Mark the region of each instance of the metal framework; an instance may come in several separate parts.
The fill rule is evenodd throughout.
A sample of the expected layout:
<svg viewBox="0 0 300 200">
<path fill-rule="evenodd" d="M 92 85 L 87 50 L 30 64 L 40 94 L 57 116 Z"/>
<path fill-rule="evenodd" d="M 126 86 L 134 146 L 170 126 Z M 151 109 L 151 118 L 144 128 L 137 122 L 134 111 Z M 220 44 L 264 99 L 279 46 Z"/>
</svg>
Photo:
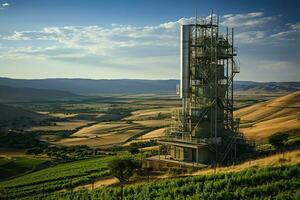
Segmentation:
<svg viewBox="0 0 300 200">
<path fill-rule="evenodd" d="M 241 72 L 236 61 L 237 50 L 234 46 L 234 30 L 226 28 L 225 35 L 220 34 L 219 27 L 219 17 L 211 12 L 210 17 L 199 18 L 195 15 L 195 24 L 181 25 L 181 74 L 180 95 L 182 99 L 182 108 L 175 111 L 172 116 L 173 121 L 165 139 L 158 141 L 171 147 L 174 146 L 186 148 L 188 143 L 194 144 L 196 149 L 196 158 L 194 161 L 199 162 L 198 155 L 206 148 L 210 152 L 209 156 L 215 159 L 210 158 L 210 162 L 219 163 L 223 162 L 227 155 L 234 150 L 235 154 L 236 139 L 238 138 L 238 123 L 235 122 L 233 115 L 233 81 L 235 74 Z"/>
</svg>

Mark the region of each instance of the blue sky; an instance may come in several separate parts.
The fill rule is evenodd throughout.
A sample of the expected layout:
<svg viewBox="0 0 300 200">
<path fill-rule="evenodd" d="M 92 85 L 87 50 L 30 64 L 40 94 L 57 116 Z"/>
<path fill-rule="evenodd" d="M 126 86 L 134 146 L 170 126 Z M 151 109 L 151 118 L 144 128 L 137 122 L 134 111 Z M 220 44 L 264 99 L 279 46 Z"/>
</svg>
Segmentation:
<svg viewBox="0 0 300 200">
<path fill-rule="evenodd" d="M 147 1 L 139 0 L 103 0 L 99 1 L 87 0 L 72 1 L 54 0 L 0 0 L 0 76 L 16 78 L 81 78 L 106 79 L 125 78 L 158 79 L 179 79 L 179 25 L 193 21 L 194 8 L 198 8 L 198 15 L 205 16 L 209 14 L 210 9 L 214 9 L 221 17 L 221 29 L 226 26 L 235 28 L 235 36 L 241 72 L 237 77 L 238 80 L 269 81 L 300 81 L 300 70 L 299 66 L 300 56 L 300 5 L 299 1 L 279 1 L 273 0 L 233 1 L 207 1 L 151 0 Z"/>
</svg>

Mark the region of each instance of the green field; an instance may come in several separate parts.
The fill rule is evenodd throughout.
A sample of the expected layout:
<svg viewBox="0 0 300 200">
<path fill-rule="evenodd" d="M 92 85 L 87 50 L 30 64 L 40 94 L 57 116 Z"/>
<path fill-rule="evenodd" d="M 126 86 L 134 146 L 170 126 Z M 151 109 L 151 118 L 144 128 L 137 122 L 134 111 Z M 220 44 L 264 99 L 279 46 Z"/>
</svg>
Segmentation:
<svg viewBox="0 0 300 200">
<path fill-rule="evenodd" d="M 20 157 L 15 157 L 17 158 L 9 159 L 4 158 L 0 159 L 0 180 L 11 177 L 19 175 L 29 171 L 35 170 L 38 166 L 46 162 L 45 160 L 34 159 L 30 158 Z"/>
<path fill-rule="evenodd" d="M 44 112 L 53 117 L 43 121 L 31 121 L 23 127 L 14 127 L 15 121 L 3 128 L 10 131 L 0 133 L 1 145 L 20 149 L 29 154 L 27 158 L 0 159 L 0 199 L 111 199 L 118 199 L 120 195 L 120 188 L 113 186 L 95 190 L 77 190 L 91 183 L 101 182 L 103 178 L 108 178 L 112 176 L 107 164 L 118 155 L 123 156 L 128 154 L 123 152 L 130 150 L 131 146 L 121 146 L 130 141 L 134 143 L 140 142 L 137 138 L 154 130 L 168 126 L 167 121 L 170 117 L 171 110 L 179 105 L 177 98 L 172 101 L 159 99 L 121 98 L 111 103 L 101 102 L 96 100 L 83 102 L 62 102 L 58 104 L 46 102 L 34 103 L 25 103 L 19 106 L 38 112 Z M 170 179 L 151 183 L 126 184 L 124 191 L 125 199 L 262 199 L 261 195 L 266 199 L 299 199 L 300 182 L 299 177 L 300 165 L 264 169 L 253 169 L 241 172 L 223 174 L 199 176 L 192 176 L 185 178 Z M 287 147 L 299 145 L 299 132 L 290 135 L 286 143 Z M 257 150 L 268 153 L 277 150 L 270 144 L 263 143 Z M 56 164 L 49 165 L 42 160 L 32 159 L 33 155 L 47 158 L 50 162 Z M 152 146 L 157 143 L 140 143 L 134 146 L 138 148 L 145 146 Z M 118 142 L 117 138 L 125 135 L 127 131 L 131 131 L 122 142 Z M 102 148 L 106 141 L 113 142 L 110 147 Z M 83 121 L 87 123 L 79 126 L 73 124 Z M 72 141 L 69 146 L 64 146 L 67 140 Z M 238 103 L 249 103 L 246 100 Z M 156 179 L 155 174 L 150 180 Z M 244 124 L 245 127 L 252 124 Z M 96 149 L 91 148 L 95 144 Z M 132 181 L 140 181 L 133 178 Z M 166 173 L 162 171 L 158 173 Z"/>
<path fill-rule="evenodd" d="M 30 199 L 43 194 L 47 195 L 52 192 L 57 191 L 63 189 L 68 189 L 73 188 L 76 186 L 91 182 L 92 180 L 110 175 L 110 173 L 107 167 L 107 163 L 115 156 L 109 156 L 105 157 L 100 157 L 78 161 L 61 164 L 19 177 L 6 181 L 0 183 L 2 197 L 5 197 L 9 199 L 19 199 L 30 196 Z"/>
<path fill-rule="evenodd" d="M 149 200 L 153 199 L 168 200 L 172 200 L 176 199 L 180 200 L 184 199 L 195 200 L 203 199 L 207 200 L 211 199 L 213 200 L 258 199 L 300 199 L 300 164 L 294 165 L 260 169 L 251 169 L 239 172 L 213 175 L 206 175 L 183 178 L 170 179 L 165 181 L 132 185 L 124 187 L 124 199 L 129 200 Z M 120 195 L 120 187 L 108 187 L 92 191 L 83 190 L 72 193 L 68 192 L 57 193 L 49 196 L 44 199 L 82 199 L 80 200 L 97 199 L 105 200 L 114 199 L 119 199 Z"/>
</svg>

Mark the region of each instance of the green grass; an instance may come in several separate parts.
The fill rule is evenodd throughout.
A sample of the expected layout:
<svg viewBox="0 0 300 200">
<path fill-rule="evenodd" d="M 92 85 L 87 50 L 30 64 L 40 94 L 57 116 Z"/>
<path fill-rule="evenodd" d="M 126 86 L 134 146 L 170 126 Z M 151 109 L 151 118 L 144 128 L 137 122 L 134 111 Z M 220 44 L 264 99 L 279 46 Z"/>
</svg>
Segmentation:
<svg viewBox="0 0 300 200">
<path fill-rule="evenodd" d="M 103 177 L 109 175 L 110 173 L 107 167 L 107 163 L 114 157 L 112 156 L 105 157 L 99 157 L 91 159 L 84 160 L 61 164 L 28 174 L 6 181 L 0 183 L 0 188 L 2 192 L 2 195 L 6 196 L 9 199 L 19 199 L 23 197 L 44 194 L 46 194 L 66 188 L 74 187 L 83 184 L 88 183 L 92 180 L 96 178 Z M 27 160 L 19 161 L 24 164 L 28 164 Z"/>
<path fill-rule="evenodd" d="M 17 157 L 15 161 L 16 164 L 28 167 L 33 167 L 42 163 L 46 161 L 45 160 L 35 159 L 23 157 Z"/>
<path fill-rule="evenodd" d="M 154 199 L 165 200 L 181 200 L 185 199 L 192 200 L 224 200 L 271 199 L 277 200 L 282 199 L 300 199 L 300 165 L 294 165 L 292 166 L 285 166 L 261 169 L 251 169 L 240 172 L 212 175 L 206 175 L 183 178 L 171 179 L 159 182 L 147 183 L 125 186 L 124 191 L 124 199 L 129 200 L 150 200 Z M 107 187 L 92 191 L 84 190 L 78 191 L 74 193 L 66 192 L 55 193 L 43 199 L 78 199 L 82 200 L 95 199 L 108 200 L 120 198 L 120 187 Z"/>
<path fill-rule="evenodd" d="M 34 170 L 37 166 L 45 162 L 45 160 L 34 159 L 30 158 L 22 157 L 16 157 L 18 158 L 10 159 L 0 159 L 0 180 L 8 178 L 22 174 L 26 172 Z"/>
<path fill-rule="evenodd" d="M 289 136 L 288 140 L 285 142 L 285 146 L 292 146 L 296 147 L 298 146 L 299 148 L 300 144 L 300 134 L 295 135 Z"/>
<path fill-rule="evenodd" d="M 255 147 L 257 148 L 254 150 L 261 152 L 274 151 L 276 148 L 272 145 L 268 143 L 263 143 L 265 144 L 261 144 Z"/>
</svg>

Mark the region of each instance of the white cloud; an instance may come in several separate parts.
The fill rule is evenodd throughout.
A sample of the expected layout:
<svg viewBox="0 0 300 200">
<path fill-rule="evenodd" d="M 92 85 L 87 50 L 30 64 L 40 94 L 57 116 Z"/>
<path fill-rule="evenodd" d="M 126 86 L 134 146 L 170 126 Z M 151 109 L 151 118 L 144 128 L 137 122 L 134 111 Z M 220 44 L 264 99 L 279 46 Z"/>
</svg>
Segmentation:
<svg viewBox="0 0 300 200">
<path fill-rule="evenodd" d="M 257 67 L 261 69 L 270 70 L 280 70 L 280 69 L 284 70 L 288 70 L 288 68 L 294 68 L 298 67 L 298 64 L 294 63 L 294 62 L 282 60 L 278 61 L 270 60 L 265 60 L 258 62 L 258 63 Z"/>
<path fill-rule="evenodd" d="M 178 44 L 179 29 L 180 25 L 190 23 L 194 18 L 182 18 L 177 21 L 164 23 L 156 26 L 147 26 L 141 27 L 126 25 L 112 24 L 111 27 L 91 26 L 76 26 L 54 27 L 46 27 L 40 30 L 28 31 L 16 31 L 13 35 L 2 36 L 1 40 L 10 41 L 34 41 L 36 42 L 41 41 L 55 42 L 60 44 L 62 48 L 68 48 L 81 49 L 86 54 L 91 54 L 108 55 L 114 50 L 122 48 L 133 48 L 156 47 L 169 47 L 176 48 Z"/>
<path fill-rule="evenodd" d="M 294 24 L 290 24 L 290 27 L 293 29 L 291 30 L 300 31 L 300 23 L 296 23 Z"/>
<path fill-rule="evenodd" d="M 11 5 L 8 3 L 2 3 L 2 7 L 7 7 Z"/>
<path fill-rule="evenodd" d="M 300 71 L 298 62 L 294 60 L 288 60 L 283 58 L 279 59 L 271 59 L 264 57 L 264 56 L 258 59 L 257 56 L 250 55 L 246 57 L 240 58 L 242 63 L 241 72 L 237 77 L 241 80 L 264 81 L 262 82 L 274 81 L 278 82 L 283 81 L 300 81 Z"/>
<path fill-rule="evenodd" d="M 189 18 L 182 18 L 177 21 L 173 22 L 169 22 L 165 23 L 159 25 L 160 28 L 164 28 L 168 30 L 178 30 L 178 29 L 180 26 L 181 25 L 187 24 L 194 23 L 195 19 L 196 18 L 193 17 Z"/>
<path fill-rule="evenodd" d="M 277 18 L 276 16 L 272 16 L 266 17 L 263 12 L 251 12 L 253 13 L 237 14 L 228 14 L 223 16 L 223 20 L 224 20 L 221 24 L 225 26 L 232 27 L 254 27 L 261 26 L 273 21 Z"/>
<path fill-rule="evenodd" d="M 0 10 L 6 9 L 5 8 L 10 6 L 10 4 L 6 2 L 1 4 L 0 5 Z"/>
<path fill-rule="evenodd" d="M 60 63 L 77 66 L 101 67 L 101 69 L 126 70 L 134 69 L 131 74 L 134 74 L 139 70 L 142 75 L 144 70 L 155 76 L 158 74 L 167 77 L 171 76 L 176 78 L 176 73 L 179 73 L 178 69 L 179 63 L 178 57 L 179 51 L 179 27 L 183 24 L 194 23 L 194 17 L 189 18 L 182 18 L 176 21 L 171 21 L 153 26 L 137 26 L 117 24 L 112 24 L 108 27 L 100 26 L 81 26 L 47 27 L 37 30 L 17 31 L 9 35 L 0 36 L 0 61 L 7 61 L 16 62 L 16 59 L 36 60 L 49 62 Z M 245 44 L 250 47 L 249 44 L 258 44 L 266 50 L 273 53 L 273 47 L 265 44 L 268 42 L 278 40 L 278 44 L 282 44 L 281 40 L 286 39 L 299 37 L 300 23 L 288 24 L 287 30 L 277 33 L 271 31 L 264 26 L 272 22 L 276 17 L 272 16 L 266 17 L 263 12 L 254 12 L 243 14 L 230 14 L 222 16 L 224 21 L 221 25 L 236 27 L 235 38 L 238 45 Z M 267 66 L 275 68 L 282 66 L 291 66 L 290 63 L 279 62 L 271 63 L 272 62 L 256 63 L 259 69 Z M 165 70 L 164 74 L 160 74 L 161 70 Z M 249 63 L 241 60 L 242 64 Z M 240 55 L 244 52 L 240 51 Z M 257 46 L 250 46 L 256 48 Z"/>
<path fill-rule="evenodd" d="M 4 59 L 5 57 L 12 59 L 24 57 L 33 59 L 38 58 L 59 60 L 65 62 L 73 62 L 85 64 L 92 66 L 110 66 L 114 67 L 125 66 L 144 66 L 151 67 L 151 65 L 169 66 L 176 64 L 176 56 L 179 44 L 178 40 L 179 36 L 179 29 L 180 25 L 190 23 L 194 18 L 182 18 L 176 21 L 164 23 L 154 26 L 137 26 L 114 24 L 108 27 L 96 26 L 75 26 L 53 27 L 46 27 L 40 30 L 24 31 L 16 31 L 10 35 L 0 36 L 0 41 L 13 44 L 16 43 L 20 44 L 24 43 L 27 46 L 9 47 L 10 45 L 0 49 L 0 58 Z"/>
<path fill-rule="evenodd" d="M 275 34 L 270 35 L 270 37 L 278 40 L 286 40 L 295 41 L 295 40 L 299 41 L 300 39 L 300 23 L 295 23 L 293 24 L 286 24 L 289 26 L 289 30 L 284 31 L 280 32 L 279 32 Z"/>
<path fill-rule="evenodd" d="M 265 37 L 265 32 L 263 31 L 247 31 L 249 32 L 244 32 L 236 34 L 235 37 L 237 42 L 242 43 L 256 43 L 260 41 Z"/>
<path fill-rule="evenodd" d="M 25 36 L 25 35 L 24 33 L 15 31 L 13 35 L 7 36 L 2 36 L 2 39 L 5 40 L 29 40 L 29 38 Z"/>
</svg>

